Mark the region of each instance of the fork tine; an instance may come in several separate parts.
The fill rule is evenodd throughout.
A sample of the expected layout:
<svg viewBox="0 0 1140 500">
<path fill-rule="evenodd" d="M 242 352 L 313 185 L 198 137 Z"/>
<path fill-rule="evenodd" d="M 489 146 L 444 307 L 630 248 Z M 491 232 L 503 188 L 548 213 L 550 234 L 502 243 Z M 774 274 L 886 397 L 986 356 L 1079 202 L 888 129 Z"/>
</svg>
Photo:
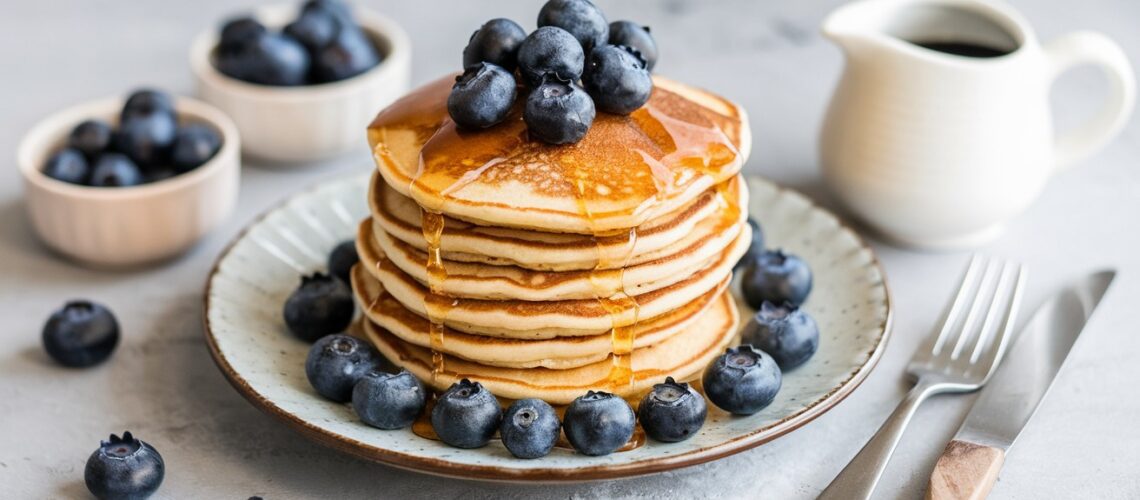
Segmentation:
<svg viewBox="0 0 1140 500">
<path fill-rule="evenodd" d="M 919 353 L 927 353 L 937 356 L 940 352 L 950 333 L 954 328 L 963 309 L 967 307 L 971 293 L 975 287 L 979 271 L 984 265 L 986 258 L 978 254 L 974 254 L 964 274 L 954 301 L 944 314 L 939 333 L 936 337 L 929 336 L 924 346 L 920 348 Z"/>
<path fill-rule="evenodd" d="M 988 347 L 990 339 L 995 334 L 997 317 L 1008 305 L 1009 294 L 1013 293 L 1012 287 L 1017 265 L 1010 262 L 1004 262 L 992 301 L 982 325 L 981 331 L 970 350 L 970 355 L 966 358 L 970 364 L 976 363 L 984 350 Z"/>
<path fill-rule="evenodd" d="M 977 335 L 980 329 L 978 325 L 981 316 L 985 314 L 984 309 L 990 308 L 996 290 L 993 286 L 998 277 L 1002 263 L 999 259 L 991 259 L 987 264 L 979 286 L 969 310 L 956 339 L 953 349 L 950 353 L 950 359 L 955 360 L 959 358 L 966 344 Z"/>
<path fill-rule="evenodd" d="M 986 371 L 980 383 L 985 383 L 993 374 L 998 363 L 1002 358 L 1010 341 L 1020 306 L 1027 274 L 1025 267 L 1017 264 L 1015 282 L 1004 309 L 1004 314 L 1000 328 L 997 329 L 995 337 L 988 347 L 983 358 L 973 365 L 975 369 Z"/>
</svg>

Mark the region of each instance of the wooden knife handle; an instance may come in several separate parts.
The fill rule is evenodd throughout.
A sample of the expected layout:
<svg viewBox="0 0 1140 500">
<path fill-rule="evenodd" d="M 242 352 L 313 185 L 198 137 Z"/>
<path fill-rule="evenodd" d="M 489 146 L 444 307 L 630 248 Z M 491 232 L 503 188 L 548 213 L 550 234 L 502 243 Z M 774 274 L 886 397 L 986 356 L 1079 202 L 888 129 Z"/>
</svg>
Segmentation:
<svg viewBox="0 0 1140 500">
<path fill-rule="evenodd" d="M 980 500 L 986 498 L 996 480 L 1005 458 L 1004 450 L 965 441 L 953 440 L 947 446 L 935 466 L 931 476 L 926 496 L 927 500 L 956 500 L 961 499 Z"/>
</svg>

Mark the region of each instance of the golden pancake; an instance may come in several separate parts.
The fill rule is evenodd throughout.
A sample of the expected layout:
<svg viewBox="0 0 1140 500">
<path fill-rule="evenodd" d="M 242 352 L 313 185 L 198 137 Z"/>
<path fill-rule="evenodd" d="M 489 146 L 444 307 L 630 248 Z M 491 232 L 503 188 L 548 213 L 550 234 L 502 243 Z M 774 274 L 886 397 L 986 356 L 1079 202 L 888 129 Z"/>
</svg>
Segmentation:
<svg viewBox="0 0 1140 500">
<path fill-rule="evenodd" d="M 518 339 L 546 339 L 555 337 L 597 335 L 609 332 L 615 324 L 625 325 L 648 320 L 678 308 L 717 287 L 731 275 L 732 268 L 748 248 L 751 238 L 751 228 L 745 224 L 734 242 L 720 255 L 716 262 L 669 286 L 635 296 L 639 310 L 610 311 L 597 299 L 566 300 L 541 302 L 517 300 L 489 300 L 449 297 L 448 314 L 439 322 L 453 329 L 468 333 Z M 374 253 L 372 246 L 357 244 L 362 266 L 383 284 L 385 289 L 408 309 L 423 317 L 429 317 L 425 304 L 429 293 L 428 288 L 398 268 L 385 255 Z"/>
<path fill-rule="evenodd" d="M 586 234 L 598 234 L 636 227 L 653 218 L 682 208 L 713 186 L 736 175 L 750 152 L 751 136 L 743 109 L 729 101 L 699 89 L 658 77 L 649 103 L 629 115 L 599 113 L 582 141 L 568 145 L 552 145 L 530 138 L 521 116 L 522 98 L 504 122 L 479 131 L 459 130 L 446 113 L 446 99 L 454 80 L 450 75 L 419 88 L 382 111 L 369 126 L 368 136 L 380 174 L 395 191 L 412 199 L 425 209 L 483 225 Z"/>
<path fill-rule="evenodd" d="M 608 359 L 613 347 L 610 334 L 593 336 L 565 337 L 543 340 L 508 339 L 467 334 L 444 327 L 439 348 L 442 352 L 461 358 L 492 366 L 519 368 L 542 367 L 556 369 L 569 369 Z M 383 285 L 359 264 L 352 271 L 352 283 L 357 299 L 367 319 L 407 342 L 423 347 L 431 346 L 428 320 L 407 309 L 384 290 Z M 635 325 L 633 349 L 641 348 L 656 344 L 687 328 L 704 310 L 708 308 L 727 286 L 727 281 L 693 301 L 649 321 L 640 322 Z"/>
<path fill-rule="evenodd" d="M 529 269 L 558 271 L 595 269 L 601 263 L 619 263 L 625 258 L 632 265 L 658 258 L 673 245 L 694 231 L 695 227 L 708 219 L 723 218 L 722 209 L 726 200 L 720 198 L 716 189 L 710 189 L 690 203 L 672 212 L 652 219 L 637 227 L 633 249 L 629 248 L 627 237 L 597 237 L 579 234 L 542 232 L 490 226 L 480 226 L 445 216 L 440 239 L 443 259 L 454 261 L 517 266 Z M 423 223 L 422 208 L 409 198 L 399 194 L 378 175 L 374 173 L 370 188 L 369 201 L 373 220 L 389 235 L 421 251 L 426 251 L 427 245 L 422 229 Z M 747 206 L 747 188 L 738 176 L 730 180 L 732 184 L 725 190 L 739 206 Z"/>
<path fill-rule="evenodd" d="M 431 350 L 404 341 L 369 321 L 364 321 L 364 333 L 381 353 L 396 365 L 406 369 L 432 388 L 442 391 L 461 378 L 467 378 L 481 383 L 496 396 L 511 399 L 540 398 L 552 404 L 567 404 L 588 390 L 605 390 L 629 398 L 649 389 L 669 376 L 679 380 L 689 380 L 697 377 L 707 364 L 718 355 L 735 339 L 738 325 L 738 314 L 729 293 L 721 293 L 712 306 L 705 311 L 684 331 L 652 346 L 634 350 L 631 356 L 632 384 L 612 384 L 610 377 L 613 363 L 608 359 L 571 369 L 561 370 L 542 368 L 506 368 L 489 366 L 443 354 L 442 365 L 433 378 L 433 355 Z"/>
</svg>

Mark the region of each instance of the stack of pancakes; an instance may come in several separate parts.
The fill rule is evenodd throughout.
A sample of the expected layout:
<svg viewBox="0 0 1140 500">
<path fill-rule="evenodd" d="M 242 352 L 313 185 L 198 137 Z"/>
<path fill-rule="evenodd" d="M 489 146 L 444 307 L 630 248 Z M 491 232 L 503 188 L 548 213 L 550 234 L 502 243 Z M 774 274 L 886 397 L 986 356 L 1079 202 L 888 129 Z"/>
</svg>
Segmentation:
<svg viewBox="0 0 1140 500">
<path fill-rule="evenodd" d="M 672 376 L 680 381 L 693 378 L 734 339 L 738 323 L 737 311 L 727 288 L 733 265 L 745 253 L 752 237 L 746 218 L 747 191 L 738 174 L 751 146 L 744 111 L 721 97 L 659 77 L 649 103 L 629 116 L 599 113 L 585 139 L 573 145 L 552 146 L 529 138 L 519 108 L 503 123 L 482 131 L 459 130 L 447 116 L 446 101 L 453 79 L 449 77 L 425 85 L 381 112 L 368 130 L 377 166 L 369 195 L 371 217 L 361 223 L 356 244 L 362 261 L 353 271 L 353 287 L 366 316 L 364 332 L 384 355 L 437 390 L 464 378 L 480 381 L 497 396 L 514 399 L 532 397 L 563 405 L 591 389 L 633 396 Z"/>
</svg>

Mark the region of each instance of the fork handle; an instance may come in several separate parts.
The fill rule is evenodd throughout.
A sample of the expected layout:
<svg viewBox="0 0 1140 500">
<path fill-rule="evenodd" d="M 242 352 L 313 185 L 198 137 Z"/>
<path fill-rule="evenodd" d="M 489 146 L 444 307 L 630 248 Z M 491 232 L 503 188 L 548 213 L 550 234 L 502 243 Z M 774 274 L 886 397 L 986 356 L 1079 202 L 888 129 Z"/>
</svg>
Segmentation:
<svg viewBox="0 0 1140 500">
<path fill-rule="evenodd" d="M 936 384 L 921 381 L 912 389 L 871 439 L 829 485 L 821 492 L 819 499 L 827 500 L 834 499 L 869 499 L 887 464 L 916 409 L 927 397 L 935 393 Z"/>
</svg>

